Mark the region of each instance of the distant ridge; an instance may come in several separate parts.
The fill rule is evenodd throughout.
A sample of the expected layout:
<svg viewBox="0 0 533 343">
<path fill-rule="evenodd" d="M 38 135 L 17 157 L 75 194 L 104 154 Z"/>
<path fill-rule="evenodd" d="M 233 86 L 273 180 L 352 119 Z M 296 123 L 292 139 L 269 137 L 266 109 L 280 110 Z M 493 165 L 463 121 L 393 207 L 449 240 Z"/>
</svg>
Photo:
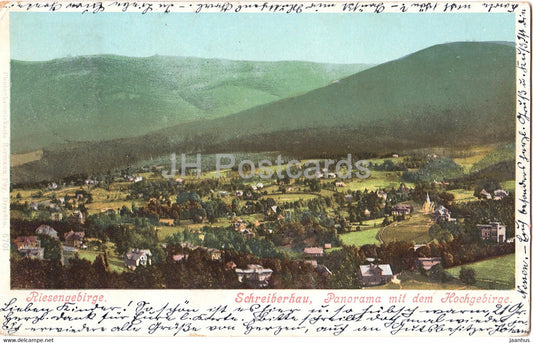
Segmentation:
<svg viewBox="0 0 533 343">
<path fill-rule="evenodd" d="M 185 57 L 154 56 L 150 57 L 128 57 L 111 55 L 69 57 L 42 62 L 11 61 L 11 152 L 26 152 L 67 142 L 106 140 L 140 135 L 188 121 L 225 116 L 251 107 L 304 93 L 369 67 L 368 65 L 341 65 L 300 62 L 255 62 Z"/>
<path fill-rule="evenodd" d="M 505 44 L 493 43 L 459 42 L 434 46 L 402 58 L 370 68 L 304 94 L 257 106 L 225 117 L 184 123 L 140 136 L 101 142 L 73 144 L 44 150 L 43 157 L 40 161 L 12 169 L 13 183 L 83 173 L 94 173 L 141 160 L 174 152 L 284 151 L 301 156 L 354 153 L 382 153 L 435 146 L 461 146 L 513 142 L 515 130 L 515 49 Z"/>
</svg>

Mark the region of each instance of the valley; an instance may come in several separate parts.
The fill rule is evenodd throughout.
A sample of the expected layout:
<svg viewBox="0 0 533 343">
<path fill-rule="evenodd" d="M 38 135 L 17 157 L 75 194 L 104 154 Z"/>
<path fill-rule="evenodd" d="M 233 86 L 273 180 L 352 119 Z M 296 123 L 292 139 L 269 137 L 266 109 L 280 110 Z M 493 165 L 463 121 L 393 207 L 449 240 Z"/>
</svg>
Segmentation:
<svg viewBox="0 0 533 343">
<path fill-rule="evenodd" d="M 11 287 L 15 289 L 132 289 L 228 289 L 251 288 L 306 289 L 510 289 L 514 288 L 515 144 L 515 48 L 506 42 L 458 42 L 435 45 L 382 64 L 330 64 L 293 61 L 265 62 L 158 56 L 138 58 L 111 55 L 79 56 L 41 62 L 12 61 L 11 157 L 10 184 Z M 172 156 L 186 156 L 185 173 L 172 174 Z M 217 161 L 222 152 L 235 161 L 221 169 Z M 193 166 L 196 156 L 201 156 L 201 163 Z M 181 171 L 181 159 L 174 168 Z"/>
</svg>

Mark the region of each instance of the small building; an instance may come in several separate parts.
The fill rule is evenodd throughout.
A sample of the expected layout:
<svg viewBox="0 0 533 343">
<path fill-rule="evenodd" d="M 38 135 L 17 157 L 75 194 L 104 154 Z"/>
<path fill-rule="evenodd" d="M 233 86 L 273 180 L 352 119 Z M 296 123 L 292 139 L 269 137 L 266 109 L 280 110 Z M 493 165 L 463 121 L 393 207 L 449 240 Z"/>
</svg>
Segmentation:
<svg viewBox="0 0 533 343">
<path fill-rule="evenodd" d="M 50 226 L 48 225 L 43 224 L 38 227 L 35 232 L 38 236 L 39 234 L 43 235 L 47 235 L 54 239 L 59 239 L 57 231 Z"/>
<path fill-rule="evenodd" d="M 74 224 L 84 224 L 84 216 L 82 212 L 78 210 L 75 210 L 72 215 L 70 215 L 68 219 L 69 223 Z"/>
<path fill-rule="evenodd" d="M 345 197 L 345 201 L 351 202 L 352 200 L 353 202 L 353 195 L 351 194 L 346 194 Z"/>
<path fill-rule="evenodd" d="M 389 264 L 374 264 L 373 259 L 369 259 L 369 265 L 360 265 L 358 272 L 359 282 L 361 286 L 373 286 L 387 283 L 391 281 L 393 277 L 392 269 Z"/>
<path fill-rule="evenodd" d="M 64 266 L 68 266 L 69 262 L 70 259 L 74 259 L 77 258 L 78 249 L 74 247 L 70 246 L 62 245 L 62 251 L 61 249 L 62 254 L 61 258 L 61 262 Z"/>
<path fill-rule="evenodd" d="M 332 244 L 330 243 L 325 243 L 324 245 L 324 249 L 331 249 L 332 248 Z"/>
<path fill-rule="evenodd" d="M 317 273 L 323 277 L 327 277 L 326 278 L 332 275 L 332 272 L 324 265 L 318 265 L 316 268 Z"/>
<path fill-rule="evenodd" d="M 30 209 L 34 211 L 38 211 L 39 209 L 39 204 L 36 202 L 31 202 L 29 206 L 30 206 Z"/>
<path fill-rule="evenodd" d="M 27 258 L 43 260 L 44 258 L 44 248 L 23 248 L 18 250 L 23 256 L 23 257 Z"/>
<path fill-rule="evenodd" d="M 22 254 L 25 257 L 36 259 L 44 259 L 44 248 L 41 248 L 40 244 L 40 240 L 35 236 L 19 236 L 14 241 L 17 247 L 18 252 Z"/>
<path fill-rule="evenodd" d="M 492 199 L 492 195 L 484 189 L 483 188 L 480 192 L 480 195 L 483 197 L 488 200 L 488 199 Z"/>
<path fill-rule="evenodd" d="M 393 206 L 391 210 L 391 214 L 394 216 L 405 215 L 407 215 L 411 213 L 411 206 L 407 204 L 397 204 Z"/>
<path fill-rule="evenodd" d="M 218 261 L 222 259 L 222 251 L 218 249 L 212 248 L 208 248 L 207 251 L 210 256 L 211 260 L 216 261 Z"/>
<path fill-rule="evenodd" d="M 323 248 L 319 247 L 307 247 L 309 248 L 304 248 L 304 253 L 306 256 L 313 257 L 322 257 L 323 255 Z"/>
<path fill-rule="evenodd" d="M 84 181 L 87 186 L 94 186 L 98 185 L 99 181 L 92 179 L 88 179 Z"/>
<path fill-rule="evenodd" d="M 242 197 L 243 195 L 243 191 L 238 190 L 235 192 L 235 196 L 238 197 Z"/>
<path fill-rule="evenodd" d="M 378 190 L 376 193 L 377 196 L 382 199 L 385 200 L 387 199 L 387 194 L 386 192 L 382 190 Z"/>
<path fill-rule="evenodd" d="M 235 268 L 235 272 L 239 282 L 246 282 L 250 288 L 257 288 L 266 287 L 269 283 L 269 279 L 271 278 L 273 271 L 272 269 L 264 268 L 260 265 L 254 264 L 249 264 L 246 269 Z"/>
<path fill-rule="evenodd" d="M 415 260 L 415 269 L 418 270 L 422 268 L 427 271 L 432 270 L 430 269 L 436 265 L 442 264 L 441 263 L 441 258 L 439 257 L 427 257 L 429 258 L 424 257 L 420 257 Z"/>
<path fill-rule="evenodd" d="M 64 234 L 65 244 L 67 246 L 78 248 L 82 247 L 83 245 L 83 241 L 85 234 L 84 232 L 74 232 L 72 229 L 71 231 Z"/>
<path fill-rule="evenodd" d="M 508 196 L 509 195 L 506 191 L 502 189 L 498 189 L 493 192 L 493 199 L 496 200 L 500 200 Z"/>
<path fill-rule="evenodd" d="M 17 250 L 23 249 L 40 248 L 40 240 L 36 237 L 38 236 L 18 236 L 14 241 L 15 244 L 17 248 Z"/>
<path fill-rule="evenodd" d="M 141 176 L 136 176 L 136 177 L 129 175 L 125 175 L 127 176 L 123 176 L 125 177 L 123 178 L 129 182 L 131 182 L 135 183 L 139 182 L 143 180 L 143 177 Z"/>
<path fill-rule="evenodd" d="M 51 190 L 56 190 L 58 187 L 57 183 L 53 182 L 50 182 L 48 185 L 48 189 Z"/>
<path fill-rule="evenodd" d="M 173 255 L 172 257 L 175 262 L 179 262 L 186 261 L 188 259 L 189 255 L 187 254 L 176 254 L 178 255 Z"/>
<path fill-rule="evenodd" d="M 480 236 L 482 240 L 487 240 L 495 242 L 499 244 L 505 243 L 506 239 L 506 227 L 499 222 L 491 222 L 488 224 L 478 224 L 477 226 L 480 231 Z"/>
<path fill-rule="evenodd" d="M 455 221 L 455 218 L 451 218 L 451 213 L 448 209 L 441 205 L 439 208 L 432 213 L 431 220 L 434 222 L 439 223 L 447 221 Z"/>
<path fill-rule="evenodd" d="M 344 187 L 346 186 L 344 182 L 335 182 L 335 187 Z"/>
<path fill-rule="evenodd" d="M 235 231 L 242 231 L 247 228 L 247 224 L 239 218 L 235 218 L 233 224 Z"/>
<path fill-rule="evenodd" d="M 278 212 L 278 206 L 276 205 L 272 206 L 267 210 L 267 215 L 269 216 L 273 216 L 277 214 Z"/>
<path fill-rule="evenodd" d="M 125 256 L 125 263 L 126 267 L 134 271 L 137 267 L 151 265 L 151 259 L 152 255 L 150 250 L 146 249 L 142 249 L 132 248 Z"/>
<path fill-rule="evenodd" d="M 255 237 L 255 233 L 250 230 L 246 228 L 243 228 L 239 230 L 244 236 L 244 237 L 248 239 L 253 238 Z"/>
</svg>

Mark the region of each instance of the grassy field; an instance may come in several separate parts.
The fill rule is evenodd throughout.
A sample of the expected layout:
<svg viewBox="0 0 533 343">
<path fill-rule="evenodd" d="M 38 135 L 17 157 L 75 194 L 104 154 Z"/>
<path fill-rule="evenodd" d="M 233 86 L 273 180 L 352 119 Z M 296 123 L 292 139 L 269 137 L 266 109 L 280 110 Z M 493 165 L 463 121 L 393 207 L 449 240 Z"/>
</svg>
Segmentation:
<svg viewBox="0 0 533 343">
<path fill-rule="evenodd" d="M 461 189 L 456 189 L 452 190 L 446 192 L 451 193 L 455 196 L 454 202 L 455 201 L 457 202 L 474 201 L 478 199 L 473 195 L 473 191 L 469 190 Z"/>
<path fill-rule="evenodd" d="M 402 182 L 401 179 L 401 172 L 394 172 L 376 171 L 372 170 L 369 177 L 365 179 L 355 178 L 350 182 L 346 183 L 345 190 L 362 190 L 366 189 L 374 191 L 379 189 L 388 188 L 399 188 Z M 410 183 L 403 183 L 410 187 L 414 187 L 414 185 Z"/>
<path fill-rule="evenodd" d="M 381 225 L 383 221 L 384 218 L 375 218 L 377 219 L 373 219 L 367 220 L 362 222 L 362 225 L 354 224 L 351 225 L 355 226 L 361 226 L 362 229 L 367 228 L 373 228 Z"/>
<path fill-rule="evenodd" d="M 460 157 L 454 157 L 453 160 L 458 164 L 465 168 L 466 170 L 470 170 L 474 164 L 478 162 L 484 158 L 484 157 L 495 149 L 495 146 L 476 146 L 465 149 L 464 153 L 470 156 Z"/>
<path fill-rule="evenodd" d="M 32 152 L 17 154 L 11 154 L 10 159 L 11 157 L 11 165 L 12 167 L 22 165 L 29 162 L 36 161 L 41 159 L 43 155 L 43 151 L 41 150 L 32 151 Z"/>
<path fill-rule="evenodd" d="M 268 197 L 273 199 L 277 203 L 290 202 L 294 202 L 300 200 L 308 200 L 317 197 L 317 195 L 304 193 L 293 193 L 289 192 L 285 194 L 273 194 L 268 196 Z"/>
<path fill-rule="evenodd" d="M 509 191 L 513 191 L 515 190 L 515 186 L 516 184 L 515 180 L 509 180 L 507 181 L 503 181 L 502 184 L 503 189 Z"/>
<path fill-rule="evenodd" d="M 414 242 L 417 244 L 421 244 L 426 243 L 431 240 L 428 230 L 431 225 L 428 216 L 420 213 L 414 213 L 410 219 L 403 221 L 393 223 L 382 229 L 382 238 L 384 242 L 401 241 Z"/>
<path fill-rule="evenodd" d="M 177 226 L 172 226 L 174 227 L 163 225 L 161 226 L 157 225 L 156 228 L 158 233 L 158 237 L 160 241 L 164 241 L 167 237 L 173 234 L 178 232 L 182 232 L 185 228 Z"/>
<path fill-rule="evenodd" d="M 343 244 L 348 245 L 352 245 L 361 246 L 367 244 L 374 244 L 379 245 L 380 243 L 377 237 L 380 228 L 369 229 L 357 232 L 358 231 L 339 235 Z"/>
<path fill-rule="evenodd" d="M 513 289 L 515 286 L 515 253 L 503 256 L 465 265 L 464 266 L 473 268 L 475 271 L 477 283 L 474 285 L 482 289 Z M 447 271 L 455 277 L 459 277 L 461 266 L 446 269 Z"/>
<path fill-rule="evenodd" d="M 124 266 L 124 260 L 115 253 L 114 248 L 114 243 L 106 243 L 108 262 L 111 271 L 119 272 L 120 273 L 126 270 Z M 87 249 L 83 249 L 78 252 L 81 259 L 87 259 L 92 263 L 99 254 L 103 254 L 103 250 L 101 250 L 94 248 L 89 248 Z"/>
<path fill-rule="evenodd" d="M 293 249 L 286 247 L 276 247 L 276 249 L 278 252 L 287 254 L 291 259 L 305 259 L 305 255 L 300 251 L 297 251 Z M 331 251 L 331 248 L 330 250 L 327 251 Z"/>
</svg>

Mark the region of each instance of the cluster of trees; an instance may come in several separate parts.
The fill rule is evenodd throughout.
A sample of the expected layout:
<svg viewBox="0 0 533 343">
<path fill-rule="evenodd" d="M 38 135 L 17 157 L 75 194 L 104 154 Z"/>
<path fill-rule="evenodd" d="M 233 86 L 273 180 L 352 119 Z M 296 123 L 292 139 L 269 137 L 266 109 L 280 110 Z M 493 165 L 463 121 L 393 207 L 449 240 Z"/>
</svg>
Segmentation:
<svg viewBox="0 0 533 343">
<path fill-rule="evenodd" d="M 161 218 L 166 218 L 175 219 L 178 223 L 182 220 L 192 220 L 197 223 L 199 223 L 206 219 L 213 224 L 219 218 L 226 216 L 228 213 L 233 212 L 233 208 L 222 200 L 218 198 L 214 197 L 207 201 L 202 201 L 199 194 L 192 192 L 182 192 L 178 194 L 174 203 L 169 200 L 165 201 L 160 201 L 156 199 L 151 199 L 147 206 L 137 208 L 133 206 L 131 212 L 126 208 L 121 209 L 121 214 L 125 213 L 135 217 L 144 218 L 152 218 L 157 221 Z"/>
<path fill-rule="evenodd" d="M 264 238 L 260 237 L 246 239 L 241 233 L 229 228 L 217 228 L 205 227 L 203 241 L 198 234 L 186 230 L 168 238 L 166 250 L 160 246 L 156 231 L 135 229 L 122 226 L 110 226 L 104 233 L 117 244 L 117 253 L 122 254 L 133 246 L 152 250 L 153 262 L 151 266 L 139 268 L 133 272 L 117 273 L 110 271 L 106 255 L 101 255 L 93 262 L 75 259 L 66 266 L 62 266 L 59 261 L 59 242 L 42 236 L 42 243 L 49 251 L 44 261 L 21 258 L 12 253 L 11 283 L 13 288 L 236 288 L 247 287 L 237 281 L 234 273 L 226 264 L 231 261 L 242 267 L 253 262 L 275 270 L 269 288 L 358 288 L 357 272 L 360 265 L 365 263 L 367 257 L 375 258 L 378 263 L 389 263 L 395 273 L 412 269 L 417 257 L 442 257 L 442 267 L 447 268 L 514 252 L 514 244 L 493 244 L 464 240 L 462 236 L 448 242 L 433 242 L 416 250 L 411 242 L 392 242 L 384 245 L 346 246 L 327 255 L 319 260 L 334 273 L 329 278 L 320 274 L 308 264 L 292 260 L 277 251 L 275 245 L 294 245 L 298 247 L 335 243 L 338 238 L 334 229 L 328 229 L 315 224 L 305 226 L 300 223 L 285 223 Z M 213 261 L 205 249 L 184 250 L 180 245 L 183 241 L 223 250 L 222 261 Z M 174 262 L 172 255 L 187 252 L 188 258 L 179 263 Z M 434 277 L 443 277 L 442 273 L 435 272 Z"/>
<path fill-rule="evenodd" d="M 431 182 L 435 180 L 440 181 L 447 179 L 458 177 L 464 175 L 464 169 L 450 158 L 446 157 L 441 157 L 439 158 L 432 159 L 426 163 L 419 169 L 415 171 L 408 171 L 403 173 L 402 176 L 403 180 L 409 182 L 420 182 L 422 181 Z"/>
<path fill-rule="evenodd" d="M 249 264 L 259 264 L 274 271 L 268 288 L 292 289 L 313 288 L 328 288 L 328 278 L 321 275 L 311 266 L 301 261 L 295 261 L 283 258 L 259 258 L 248 254 L 237 252 L 225 252 L 220 261 L 213 261 L 204 249 L 180 250 L 180 247 L 170 246 L 166 250 L 167 258 L 159 263 L 144 267 L 138 267 L 135 271 L 119 273 L 111 271 L 104 255 L 99 255 L 92 263 L 84 259 L 71 259 L 67 267 L 56 261 L 45 260 L 19 259 L 13 260 L 11 266 L 11 287 L 17 289 L 104 289 L 108 288 L 129 289 L 149 289 L 158 288 L 181 289 L 194 289 L 198 288 L 213 289 L 230 289 L 247 288 L 246 283 L 239 283 L 233 268 L 227 264 L 235 263 L 238 267 L 245 268 Z M 177 263 L 172 259 L 172 255 L 177 253 L 187 253 L 187 258 Z"/>
<path fill-rule="evenodd" d="M 129 189 L 130 194 L 129 197 L 131 199 L 143 198 L 146 202 L 151 198 L 162 199 L 166 200 L 171 198 L 177 194 L 182 190 L 183 186 L 179 184 L 173 180 L 165 180 L 151 181 L 143 180 L 143 181 L 132 183 Z"/>
<path fill-rule="evenodd" d="M 365 264 L 366 258 L 374 258 L 377 263 L 390 264 L 394 273 L 413 270 L 416 257 L 442 257 L 442 266 L 433 271 L 433 277 L 439 281 L 446 281 L 447 276 L 442 273 L 442 269 L 461 265 L 493 257 L 514 253 L 515 249 L 514 244 L 493 245 L 476 242 L 466 242 L 459 239 L 453 241 L 441 243 L 433 241 L 427 245 L 415 250 L 412 243 L 404 242 L 391 242 L 381 246 L 371 245 L 365 245 L 361 247 L 351 246 L 344 246 L 342 249 L 330 252 L 324 259 L 324 263 L 333 273 L 329 281 L 329 288 L 359 288 L 357 273 L 360 265 Z M 472 279 L 470 273 L 467 281 L 460 279 L 468 284 Z"/>
<path fill-rule="evenodd" d="M 79 225 L 79 230 L 83 230 L 85 232 L 86 236 L 98 238 L 102 240 L 106 240 L 110 238 L 107 234 L 107 230 L 112 227 L 122 226 L 133 227 L 140 229 L 152 229 L 158 222 L 158 218 L 154 217 L 145 217 L 135 216 L 132 211 L 125 207 L 124 207 L 117 213 L 112 213 L 108 214 L 104 213 L 99 213 L 87 216 L 84 225 Z M 133 210 L 137 211 L 136 207 L 132 206 Z M 51 225 L 55 228 L 56 224 Z"/>
<path fill-rule="evenodd" d="M 163 260 L 164 258 L 159 242 L 158 234 L 153 225 L 144 218 L 135 218 L 120 216 L 119 214 L 109 215 L 98 214 L 90 216 L 84 225 L 76 224 L 75 225 L 64 222 L 47 222 L 43 223 L 53 227 L 58 233 L 58 237 L 63 237 L 65 233 L 71 230 L 78 231 L 84 231 L 87 237 L 91 237 L 99 239 L 103 241 L 110 241 L 114 242 L 116 246 L 117 254 L 121 255 L 128 251 L 131 247 L 150 249 L 154 255 L 154 260 Z M 12 219 L 10 227 L 11 237 L 15 238 L 19 236 L 30 236 L 35 235 L 35 229 L 44 222 L 31 220 L 22 220 Z M 41 242 L 41 247 L 45 248 L 45 258 L 50 259 L 55 261 L 60 259 L 60 241 L 53 239 L 46 235 L 38 235 Z M 124 222 L 129 218 L 140 221 L 130 226 Z"/>
<path fill-rule="evenodd" d="M 239 231 L 235 230 L 231 227 L 226 228 L 220 227 L 210 227 L 206 226 L 202 229 L 202 233 L 198 232 L 194 233 L 188 230 L 178 233 L 173 234 L 165 239 L 165 243 L 176 245 L 180 243 L 188 242 L 195 245 L 201 245 L 208 248 L 224 249 L 224 250 L 249 254 L 260 257 L 278 257 L 282 255 L 277 251 L 272 240 L 261 237 L 247 237 Z M 203 240 L 198 237 L 203 234 Z"/>
<path fill-rule="evenodd" d="M 419 257 L 442 257 L 443 268 L 447 268 L 461 265 L 489 258 L 510 254 L 515 252 L 515 247 L 514 243 L 496 244 L 492 244 L 485 242 L 480 242 L 466 241 L 461 238 L 448 242 L 439 242 L 433 241 L 426 246 L 419 248 L 416 252 Z"/>
<path fill-rule="evenodd" d="M 300 249 L 311 246 L 318 246 L 320 247 L 327 243 L 331 243 L 333 246 L 341 244 L 340 239 L 334 226 L 327 227 L 313 221 L 304 221 L 298 222 L 288 222 L 281 225 L 270 235 L 266 237 L 273 242 L 277 246 L 286 246 L 293 247 Z M 313 219 L 317 217 L 309 217 Z"/>
<path fill-rule="evenodd" d="M 462 236 L 466 236 L 469 238 L 474 236 L 472 235 L 467 235 L 467 229 L 464 224 L 456 221 L 443 221 L 445 222 L 436 223 L 431 226 L 429 230 L 429 234 L 431 238 L 436 240 L 440 242 L 448 242 L 454 239 L 458 238 Z M 477 236 L 479 238 L 479 231 Z"/>
<path fill-rule="evenodd" d="M 382 198 L 378 196 L 377 192 L 368 192 L 365 188 L 364 192 L 358 191 L 354 193 L 354 198 L 355 202 L 351 202 L 348 206 L 349 220 L 351 222 L 360 222 L 366 219 L 373 219 L 383 217 L 385 213 L 384 210 L 386 201 Z"/>
<path fill-rule="evenodd" d="M 35 231 L 41 224 L 52 226 L 58 233 L 58 237 L 64 237 L 64 234 L 72 230 L 76 231 L 82 227 L 78 224 L 73 224 L 65 222 L 55 222 L 48 219 L 47 221 L 35 220 L 30 220 L 10 218 L 10 237 L 14 239 L 19 236 L 31 236 L 35 235 Z"/>
<path fill-rule="evenodd" d="M 460 188 L 479 191 L 484 188 L 489 192 L 490 192 L 501 187 L 500 182 L 508 180 L 514 180 L 515 176 L 515 164 L 514 160 L 508 160 L 496 163 L 483 168 L 483 169 L 474 171 L 466 175 L 450 179 L 450 189 L 458 189 Z"/>
<path fill-rule="evenodd" d="M 487 224 L 490 222 L 500 222 L 506 226 L 506 237 L 514 237 L 515 213 L 514 193 L 510 191 L 510 195 L 500 200 L 457 202 L 449 205 L 449 210 L 451 210 L 454 215 L 460 218 L 464 218 L 464 225 L 472 231 L 476 226 L 478 224 Z"/>
<path fill-rule="evenodd" d="M 481 194 L 482 190 L 484 190 L 489 193 L 491 193 L 498 189 L 501 189 L 502 187 L 501 183 L 495 178 L 487 178 L 489 179 L 478 180 L 475 187 L 474 192 L 474 196 L 478 198 L 479 199 L 485 199 L 485 196 Z"/>
<path fill-rule="evenodd" d="M 159 242 L 158 232 L 153 228 L 135 228 L 122 225 L 115 225 L 107 228 L 105 231 L 107 238 L 115 244 L 116 253 L 121 256 L 128 252 L 130 248 L 149 249 L 152 253 L 152 260 L 156 263 L 165 259 L 165 254 Z"/>
</svg>

